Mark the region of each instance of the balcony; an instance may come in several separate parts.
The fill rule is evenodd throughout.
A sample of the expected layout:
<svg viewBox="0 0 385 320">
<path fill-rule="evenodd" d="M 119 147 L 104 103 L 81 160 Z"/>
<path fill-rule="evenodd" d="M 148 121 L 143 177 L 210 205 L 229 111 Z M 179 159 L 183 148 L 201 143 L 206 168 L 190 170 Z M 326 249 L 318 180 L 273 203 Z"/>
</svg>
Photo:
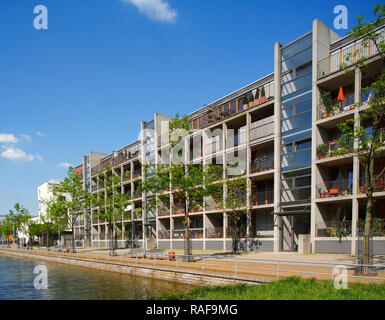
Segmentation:
<svg viewBox="0 0 385 320">
<path fill-rule="evenodd" d="M 191 129 L 203 129 L 216 123 L 224 120 L 236 114 L 265 103 L 265 102 L 274 100 L 274 81 L 270 81 L 264 85 L 237 98 L 219 105 L 215 106 L 208 107 L 205 114 L 199 118 L 192 121 Z"/>
<path fill-rule="evenodd" d="M 172 214 L 175 215 L 182 215 L 186 212 L 183 210 L 185 210 L 183 205 L 179 203 L 172 205 Z"/>
<path fill-rule="evenodd" d="M 257 140 L 270 136 L 270 135 L 274 134 L 274 116 L 271 116 L 254 122 L 250 124 L 250 141 Z"/>
<path fill-rule="evenodd" d="M 122 179 L 123 182 L 127 182 L 131 180 L 131 172 L 129 171 L 124 171 Z"/>
<path fill-rule="evenodd" d="M 247 237 L 247 229 L 245 225 L 243 225 L 239 227 L 228 227 L 226 231 L 227 238 L 237 238 L 235 237 L 243 238 Z"/>
<path fill-rule="evenodd" d="M 170 230 L 159 230 L 158 235 L 158 239 L 163 240 L 170 239 L 171 235 L 171 234 Z"/>
<path fill-rule="evenodd" d="M 159 207 L 158 215 L 159 217 L 163 217 L 170 216 L 171 215 L 170 210 L 170 209 L 165 206 L 161 206 L 163 207 Z"/>
<path fill-rule="evenodd" d="M 251 206 L 260 206 L 272 204 L 274 203 L 274 191 L 270 191 L 266 190 L 266 191 L 257 192 L 253 192 L 251 195 L 250 199 L 251 203 Z"/>
<path fill-rule="evenodd" d="M 316 224 L 316 237 L 337 237 L 341 238 L 344 237 L 351 236 L 352 229 L 352 225 L 351 221 L 326 221 L 321 224 Z"/>
<path fill-rule="evenodd" d="M 133 178 L 136 179 L 142 177 L 142 170 L 140 167 L 139 169 L 135 169 L 133 172 Z"/>
<path fill-rule="evenodd" d="M 385 192 L 385 174 L 382 174 L 377 180 L 376 178 L 376 182 L 374 186 L 374 192 Z M 364 176 L 361 176 L 359 180 L 359 188 L 358 193 L 361 194 L 365 194 L 366 192 L 366 180 Z"/>
<path fill-rule="evenodd" d="M 357 39 L 359 40 L 350 43 L 341 48 L 330 53 L 328 57 L 318 62 L 318 79 L 323 78 L 331 74 L 345 69 L 353 65 L 360 59 L 364 57 L 368 58 L 377 55 L 379 52 L 375 44 L 371 41 L 365 46 L 363 43 L 362 39 Z M 377 32 L 382 33 L 382 39 L 384 36 L 384 28 L 382 28 Z"/>
<path fill-rule="evenodd" d="M 200 229 L 194 228 L 196 229 L 190 229 L 190 238 L 193 239 L 199 239 L 203 238 L 204 230 L 205 229 L 198 228 Z M 185 239 L 185 230 L 173 230 L 172 236 L 173 234 L 173 239 Z"/>
<path fill-rule="evenodd" d="M 257 224 L 257 225 L 252 227 L 250 231 L 250 237 L 261 239 L 269 239 L 274 238 L 274 223 L 270 224 Z"/>
<path fill-rule="evenodd" d="M 338 180 L 334 181 L 331 181 L 319 184 L 317 184 L 317 197 L 320 198 L 332 198 L 336 197 L 352 195 L 352 184 L 353 183 L 348 180 Z"/>
<path fill-rule="evenodd" d="M 214 228 L 206 228 L 206 238 L 212 239 L 219 238 L 223 238 L 223 227 L 216 227 Z"/>
<path fill-rule="evenodd" d="M 328 97 L 324 97 L 321 101 L 318 110 L 318 119 L 323 119 L 327 118 L 343 113 L 350 111 L 355 109 L 354 94 L 346 94 L 344 100 L 339 102 L 337 99 L 332 99 Z"/>
<path fill-rule="evenodd" d="M 317 146 L 317 159 L 319 160 L 332 157 L 341 156 L 349 153 L 351 148 L 353 148 L 353 143 L 352 141 L 347 143 L 348 144 L 343 143 L 339 143 L 338 140 L 333 140 L 331 141 L 330 141 L 326 144 L 322 144 Z"/>
</svg>

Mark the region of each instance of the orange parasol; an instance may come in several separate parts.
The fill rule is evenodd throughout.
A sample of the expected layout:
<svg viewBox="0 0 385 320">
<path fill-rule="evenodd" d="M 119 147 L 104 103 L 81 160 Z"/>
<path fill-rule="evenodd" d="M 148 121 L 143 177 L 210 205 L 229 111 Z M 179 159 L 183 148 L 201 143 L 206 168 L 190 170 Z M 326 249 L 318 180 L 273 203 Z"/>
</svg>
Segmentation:
<svg viewBox="0 0 385 320">
<path fill-rule="evenodd" d="M 344 94 L 342 86 L 341 86 L 339 90 L 339 92 L 337 100 L 339 102 L 341 102 L 345 100 Z"/>
</svg>

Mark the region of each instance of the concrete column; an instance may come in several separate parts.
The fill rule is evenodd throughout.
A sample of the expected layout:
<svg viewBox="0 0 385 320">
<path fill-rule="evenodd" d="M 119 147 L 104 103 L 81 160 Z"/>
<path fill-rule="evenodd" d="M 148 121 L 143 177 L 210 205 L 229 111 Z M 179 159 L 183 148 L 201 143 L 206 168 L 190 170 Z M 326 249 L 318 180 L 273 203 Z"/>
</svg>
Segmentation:
<svg viewBox="0 0 385 320">
<path fill-rule="evenodd" d="M 353 255 L 357 253 L 357 227 L 359 212 L 359 202 L 357 198 L 359 185 L 360 169 L 360 162 L 358 156 L 353 157 L 353 195 L 354 197 L 352 205 L 352 235 L 351 254 Z M 360 68 L 355 68 L 355 85 L 354 102 L 356 103 L 360 102 L 361 98 L 361 89 L 362 73 Z M 357 109 L 355 109 L 355 127 L 360 125 L 359 113 Z M 356 150 L 359 146 L 358 141 L 354 140 L 354 147 Z"/>
<path fill-rule="evenodd" d="M 275 90 L 274 120 L 274 166 L 275 170 L 274 177 L 274 211 L 275 213 L 280 211 L 281 193 L 281 73 L 281 44 L 277 43 L 275 45 L 274 63 L 275 83 L 274 82 Z M 277 252 L 281 251 L 280 230 L 280 221 L 281 217 L 276 214 L 274 216 L 274 252 Z"/>
</svg>

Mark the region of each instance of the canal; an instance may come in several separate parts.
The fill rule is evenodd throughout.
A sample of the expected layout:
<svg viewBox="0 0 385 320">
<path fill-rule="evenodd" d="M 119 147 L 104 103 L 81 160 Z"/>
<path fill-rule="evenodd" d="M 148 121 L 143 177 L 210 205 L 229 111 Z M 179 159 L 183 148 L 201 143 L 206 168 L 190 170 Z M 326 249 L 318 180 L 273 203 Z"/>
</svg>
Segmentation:
<svg viewBox="0 0 385 320">
<path fill-rule="evenodd" d="M 164 293 L 191 289 L 191 286 L 170 282 L 152 279 L 137 277 L 110 272 L 101 271 L 72 266 L 26 259 L 0 256 L 0 301 L 5 299 L 12 300 L 112 300 L 147 300 L 152 299 Z M 33 270 L 39 265 L 46 266 L 48 271 L 47 280 L 48 288 L 39 290 L 35 288 L 34 282 L 36 275 Z"/>
</svg>

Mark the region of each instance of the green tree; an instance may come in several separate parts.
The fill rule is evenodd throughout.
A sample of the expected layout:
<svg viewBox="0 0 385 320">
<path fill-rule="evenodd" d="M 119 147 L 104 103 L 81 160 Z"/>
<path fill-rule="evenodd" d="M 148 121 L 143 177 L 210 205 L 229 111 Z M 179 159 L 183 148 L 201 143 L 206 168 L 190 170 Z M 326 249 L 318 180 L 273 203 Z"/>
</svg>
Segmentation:
<svg viewBox="0 0 385 320">
<path fill-rule="evenodd" d="M 159 195 L 171 188 L 173 191 L 174 204 L 177 200 L 183 208 L 184 214 L 184 252 L 187 261 L 191 261 L 192 249 L 191 243 L 190 224 L 191 223 L 189 213 L 192 209 L 203 204 L 204 198 L 211 196 L 217 186 L 213 183 L 218 179 L 216 166 L 210 165 L 204 165 L 180 162 L 174 163 L 170 163 L 154 170 L 149 174 L 149 165 L 144 165 L 145 177 L 140 189 L 147 194 L 146 208 L 147 212 L 152 211 L 160 204 Z M 176 118 L 170 121 L 169 129 L 171 156 L 176 154 L 182 159 L 183 148 L 177 149 L 183 144 L 183 140 L 190 132 L 190 124 L 186 116 L 180 118 L 177 114 Z"/>
<path fill-rule="evenodd" d="M 71 252 L 76 253 L 75 244 L 75 226 L 77 221 L 84 213 L 84 212 L 90 208 L 93 198 L 87 190 L 84 190 L 79 176 L 73 167 L 68 168 L 67 176 L 54 190 L 55 198 L 52 205 L 54 208 L 54 215 L 56 219 L 70 228 L 72 232 L 72 237 L 71 241 L 72 247 Z"/>
<path fill-rule="evenodd" d="M 104 186 L 104 192 L 101 193 L 101 196 L 94 198 L 93 202 L 95 207 L 99 207 L 98 217 L 107 222 L 110 236 L 110 255 L 116 255 L 116 251 L 114 237 L 114 233 L 116 233 L 116 223 L 123 220 L 123 217 L 125 213 L 125 209 L 130 203 L 130 197 L 122 192 L 120 184 L 120 176 L 116 175 L 109 165 L 104 172 L 99 173 L 98 180 L 100 185 Z"/>
<path fill-rule="evenodd" d="M 27 209 L 20 204 L 21 203 L 16 203 L 13 209 L 9 211 L 9 217 L 10 221 L 13 225 L 14 229 L 14 235 L 17 236 L 18 232 L 22 232 L 26 234 L 27 234 L 29 221 L 32 217 Z M 19 245 L 20 247 L 20 243 L 19 241 Z"/>
<path fill-rule="evenodd" d="M 226 183 L 227 189 L 226 196 L 224 201 L 226 210 L 228 210 L 228 216 L 231 223 L 233 227 L 233 251 L 236 253 L 238 250 L 238 244 L 242 234 L 246 231 L 245 230 L 242 224 L 242 218 L 248 213 L 247 206 L 247 183 L 245 179 L 239 179 L 235 180 L 228 180 Z"/>
<path fill-rule="evenodd" d="M 349 34 L 356 39 L 362 39 L 362 48 L 353 53 L 356 57 L 360 57 L 356 62 L 356 67 L 370 76 L 372 82 L 370 86 L 363 89 L 370 91 L 374 94 L 365 108 L 361 109 L 359 115 L 359 124 L 352 119 L 348 120 L 337 125 L 347 139 L 351 141 L 356 141 L 356 145 L 352 146 L 345 143 L 340 150 L 341 153 L 349 152 L 358 156 L 361 165 L 364 169 L 365 173 L 365 192 L 367 197 L 365 221 L 364 226 L 364 239 L 363 250 L 364 258 L 363 262 L 368 265 L 370 261 L 369 250 L 369 242 L 372 228 L 372 224 L 374 205 L 374 199 L 373 195 L 375 186 L 379 179 L 385 172 L 385 167 L 379 172 L 375 172 L 375 158 L 384 153 L 385 103 L 385 43 L 383 39 L 383 33 L 378 32 L 378 28 L 383 26 L 385 15 L 385 5 L 377 4 L 374 9 L 375 18 L 372 21 L 364 22 L 364 17 L 359 17 L 357 25 L 353 27 Z M 377 48 L 381 63 L 381 68 L 379 73 L 373 73 L 368 67 L 365 51 L 371 43 Z M 347 56 L 346 60 L 351 61 L 351 57 Z M 362 102 L 357 105 L 361 106 Z"/>
</svg>

